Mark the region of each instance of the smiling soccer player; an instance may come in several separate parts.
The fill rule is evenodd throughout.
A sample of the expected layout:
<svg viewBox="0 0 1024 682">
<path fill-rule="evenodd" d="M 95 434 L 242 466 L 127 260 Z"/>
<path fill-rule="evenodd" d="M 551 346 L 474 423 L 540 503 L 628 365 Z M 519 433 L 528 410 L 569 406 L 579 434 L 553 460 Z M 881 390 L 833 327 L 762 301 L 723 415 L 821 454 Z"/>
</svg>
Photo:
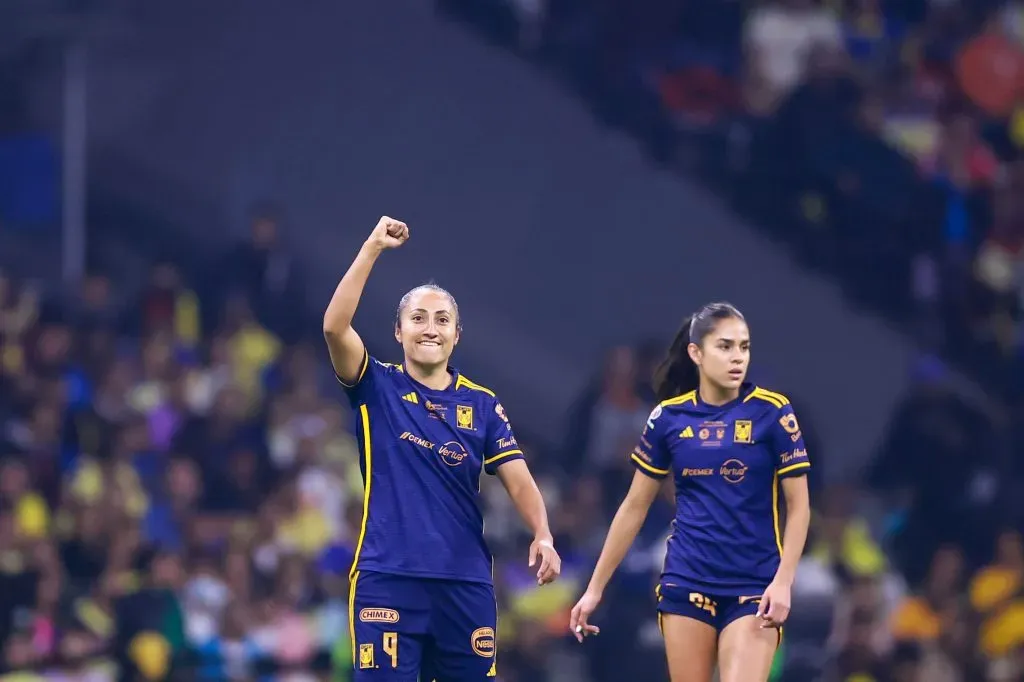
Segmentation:
<svg viewBox="0 0 1024 682">
<path fill-rule="evenodd" d="M 363 517 L 350 578 L 350 633 L 355 661 L 355 682 L 481 682 L 496 675 L 496 606 L 492 576 L 492 558 L 483 536 L 483 519 L 478 502 L 481 473 L 498 476 L 534 536 L 529 558 L 541 585 L 557 578 L 561 561 L 554 548 L 543 498 L 528 468 L 505 411 L 493 392 L 471 381 L 448 364 L 462 331 L 457 301 L 447 291 L 433 284 L 413 288 L 399 302 L 393 335 L 405 353 L 402 365 L 385 364 L 371 357 L 351 323 L 373 264 L 385 250 L 402 246 L 410 236 L 406 223 L 382 216 L 338 286 L 324 315 L 324 332 L 335 373 L 346 390 L 357 416 L 364 490 Z"/>
</svg>

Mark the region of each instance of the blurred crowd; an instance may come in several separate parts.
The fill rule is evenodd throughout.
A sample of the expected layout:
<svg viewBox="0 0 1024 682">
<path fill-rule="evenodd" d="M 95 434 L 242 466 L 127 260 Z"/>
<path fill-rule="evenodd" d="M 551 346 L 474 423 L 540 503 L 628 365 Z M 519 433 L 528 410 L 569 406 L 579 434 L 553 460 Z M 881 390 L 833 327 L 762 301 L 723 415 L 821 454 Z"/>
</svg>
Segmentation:
<svg viewBox="0 0 1024 682">
<path fill-rule="evenodd" d="M 805 265 L 839 279 L 855 302 L 882 311 L 934 351 L 951 356 L 982 376 L 991 388 L 1019 401 L 1021 394 L 1021 248 L 1024 235 L 1021 147 L 1024 142 L 1024 110 L 1020 105 L 1024 81 L 1024 6 L 1015 0 L 641 0 L 630 2 L 563 0 L 437 0 L 441 9 L 470 19 L 490 36 L 544 66 L 587 100 L 604 123 L 634 131 L 654 160 L 694 173 L 762 227 L 789 244 Z"/>
<path fill-rule="evenodd" d="M 438 0 L 440 5 L 562 76 L 608 124 L 634 130 L 655 160 L 696 174 L 796 250 L 804 265 L 840 279 L 859 303 L 892 315 L 929 351 L 911 368 L 906 396 L 862 482 L 829 482 L 829 454 L 816 447 L 809 396 L 793 396 L 815 465 L 813 530 L 794 590 L 793 612 L 772 677 L 787 682 L 1010 682 L 1024 681 L 1024 528 L 1018 258 L 1024 229 L 1018 144 L 1024 143 L 1022 100 L 1024 9 L 1016 2 L 937 0 L 738 3 L 732 0 Z M 0 680 L 348 680 L 352 661 L 347 632 L 347 574 L 361 512 L 362 489 L 349 409 L 325 362 L 316 319 L 297 264 L 282 243 L 280 214 L 263 207 L 253 214 L 249 238 L 210 263 L 155 261 L 140 289 L 97 262 L 73 289 L 0 275 Z M 482 492 L 500 602 L 498 674 L 501 682 L 664 680 L 666 675 L 652 596 L 673 511 L 670 490 L 656 504 L 598 612 L 602 638 L 579 647 L 566 631 L 567 611 L 582 589 L 632 472 L 626 458 L 653 404 L 649 379 L 660 343 L 612 348 L 559 434 L 521 438 L 547 502 L 564 569 L 560 582 L 539 590 L 526 565 L 528 540 L 501 486 L 488 478 Z M 52 215 L 29 175 L 0 158 L 4 181 L 0 217 Z M 998 396 L 982 406 L 952 390 L 946 360 L 970 366 Z M 487 367 L 463 368 L 486 383 Z M 390 361 L 398 347 L 370 350 Z"/>
<path fill-rule="evenodd" d="M 189 679 L 253 679 L 267 671 L 330 670 L 333 660 L 343 668 L 347 652 L 347 575 L 353 513 L 357 524 L 361 497 L 355 441 L 347 430 L 348 412 L 324 387 L 332 384 L 318 369 L 317 348 L 284 341 L 285 332 L 272 330 L 281 260 L 271 245 L 275 224 L 266 216 L 254 220 L 253 241 L 226 255 L 222 273 L 231 286 L 200 297 L 173 263 L 155 263 L 148 286 L 133 296 L 102 272 L 91 272 L 69 297 L 47 293 L 0 274 L 0 633 L 4 669 L 15 679 L 163 679 L 189 670 Z"/>
<path fill-rule="evenodd" d="M 633 132 L 652 160 L 707 184 L 754 224 L 791 248 L 802 266 L 838 280 L 854 303 L 885 315 L 912 337 L 923 351 L 909 373 L 906 398 L 892 417 L 888 436 L 859 484 L 817 494 L 813 536 L 794 597 L 794 615 L 778 661 L 777 679 L 850 681 L 1024 680 L 1020 529 L 1024 526 L 1024 472 L 1020 428 L 1022 410 L 1021 247 L 1024 236 L 1021 149 L 1024 144 L 1024 3 L 999 0 L 758 0 L 638 0 L 629 3 L 568 0 L 438 0 L 437 8 L 553 74 L 588 104 L 601 123 Z M 990 396 L 985 404 L 975 403 L 950 388 L 948 361 L 978 377 Z M 816 452 L 815 465 L 828 467 L 828 453 Z"/>
<path fill-rule="evenodd" d="M 317 345 L 283 331 L 295 326 L 281 317 L 280 280 L 270 276 L 287 256 L 277 244 L 275 219 L 261 214 L 253 221 L 252 240 L 226 254 L 217 278 L 197 288 L 174 263 L 156 263 L 147 286 L 131 295 L 102 272 L 91 272 L 70 297 L 49 295 L 9 276 L 0 277 L 0 635 L 5 680 L 347 680 L 351 664 L 347 626 L 347 573 L 360 520 L 362 488 L 349 412 Z M 818 511 L 794 593 L 794 609 L 773 678 L 786 681 L 1013 682 L 1024 672 L 1024 550 L 1006 505 L 1010 480 L 996 459 L 976 455 L 978 443 L 994 453 L 1003 435 L 945 385 L 943 365 L 933 358 L 916 367 L 912 387 L 868 479 L 884 501 L 873 514 L 853 487 L 823 489 L 819 476 L 811 480 Z M 648 344 L 614 348 L 567 420 L 563 443 L 524 444 L 550 509 L 552 526 L 564 563 L 560 582 L 538 589 L 525 562 L 529 541 L 501 486 L 488 479 L 483 494 L 500 604 L 499 679 L 503 682 L 620 681 L 625 677 L 666 679 L 653 593 L 674 508 L 670 489 L 656 504 L 600 609 L 601 641 L 578 646 L 566 630 L 567 612 L 583 587 L 632 472 L 625 457 L 652 407 L 649 374 L 660 348 Z M 828 453 L 816 453 L 817 471 L 828 470 Z M 804 427 L 813 449 L 814 426 Z"/>
</svg>

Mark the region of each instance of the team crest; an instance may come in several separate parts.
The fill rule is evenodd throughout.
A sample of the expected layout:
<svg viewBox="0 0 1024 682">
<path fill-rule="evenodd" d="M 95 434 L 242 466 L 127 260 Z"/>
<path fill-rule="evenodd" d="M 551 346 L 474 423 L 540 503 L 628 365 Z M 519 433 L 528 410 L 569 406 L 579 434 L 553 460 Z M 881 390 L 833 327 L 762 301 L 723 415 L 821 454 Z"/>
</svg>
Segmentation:
<svg viewBox="0 0 1024 682">
<path fill-rule="evenodd" d="M 474 425 L 473 410 L 472 406 L 462 405 L 456 405 L 456 423 L 457 427 L 466 430 L 474 431 Z"/>
<path fill-rule="evenodd" d="M 360 644 L 358 653 L 359 667 L 361 669 L 371 669 L 375 667 L 374 658 L 374 646 L 371 642 L 364 644 Z"/>
<path fill-rule="evenodd" d="M 734 442 L 746 444 L 752 443 L 752 421 L 748 420 L 737 420 L 734 425 Z"/>
</svg>

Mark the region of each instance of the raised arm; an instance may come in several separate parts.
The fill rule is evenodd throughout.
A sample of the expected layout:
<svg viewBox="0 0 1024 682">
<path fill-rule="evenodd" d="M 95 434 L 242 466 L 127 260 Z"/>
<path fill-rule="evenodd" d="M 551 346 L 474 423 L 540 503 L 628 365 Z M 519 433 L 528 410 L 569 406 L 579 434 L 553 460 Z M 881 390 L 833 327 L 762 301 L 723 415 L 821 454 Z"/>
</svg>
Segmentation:
<svg viewBox="0 0 1024 682">
<path fill-rule="evenodd" d="M 379 221 L 336 288 L 324 315 L 323 330 L 334 370 L 341 382 L 353 385 L 359 381 L 366 353 L 364 344 L 352 326 L 352 321 L 368 277 L 379 255 L 386 249 L 399 247 L 409 238 L 409 230 L 405 223 L 384 215 Z"/>
</svg>

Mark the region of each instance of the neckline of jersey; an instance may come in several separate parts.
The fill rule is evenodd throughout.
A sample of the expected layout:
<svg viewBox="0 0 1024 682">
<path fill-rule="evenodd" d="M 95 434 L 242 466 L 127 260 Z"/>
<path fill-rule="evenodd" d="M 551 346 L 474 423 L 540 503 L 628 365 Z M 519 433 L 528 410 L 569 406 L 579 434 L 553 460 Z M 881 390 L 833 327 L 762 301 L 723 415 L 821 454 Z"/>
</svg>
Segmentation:
<svg viewBox="0 0 1024 682">
<path fill-rule="evenodd" d="M 450 365 L 446 367 L 446 371 L 451 375 L 451 381 L 447 387 L 443 389 L 437 389 L 426 386 L 412 377 L 409 373 L 405 371 L 403 363 L 396 366 L 417 388 L 421 392 L 439 396 L 454 393 L 458 385 L 459 376 L 459 371 Z"/>
<path fill-rule="evenodd" d="M 714 405 L 704 402 L 700 395 L 699 388 L 696 392 L 696 405 L 701 411 L 712 412 L 728 411 L 745 400 L 756 387 L 753 383 L 747 382 L 741 384 L 739 395 L 734 399 L 726 403 L 719 405 Z"/>
</svg>

